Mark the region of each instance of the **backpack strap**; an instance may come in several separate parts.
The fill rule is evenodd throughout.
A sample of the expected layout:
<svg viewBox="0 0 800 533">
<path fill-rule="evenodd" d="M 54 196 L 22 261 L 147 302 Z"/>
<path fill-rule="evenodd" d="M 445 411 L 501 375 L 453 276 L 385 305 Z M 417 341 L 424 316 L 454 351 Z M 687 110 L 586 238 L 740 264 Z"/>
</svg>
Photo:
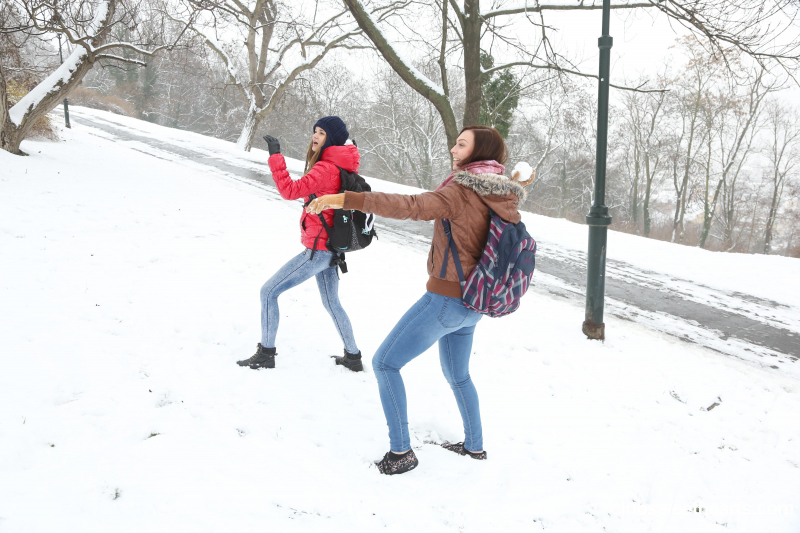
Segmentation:
<svg viewBox="0 0 800 533">
<path fill-rule="evenodd" d="M 331 229 L 328 225 L 321 212 L 316 215 L 320 218 L 322 224 L 326 231 L 330 234 Z M 311 202 L 317 198 L 316 194 L 313 193 L 309 195 L 309 202 L 304 203 L 304 207 L 307 207 Z"/>
<path fill-rule="evenodd" d="M 342 273 L 348 273 L 347 265 L 345 261 L 345 253 L 337 251 L 330 246 L 330 238 L 326 243 L 326 248 L 334 254 L 329 267 L 337 267 L 341 269 Z M 332 231 L 332 229 L 327 223 L 322 213 L 318 213 L 317 215 L 329 237 Z M 314 241 L 314 248 L 309 260 L 313 259 L 316 249 L 316 244 L 322 232 L 320 231 Z M 304 203 L 304 207 L 307 207 L 313 200 L 317 198 L 317 194 L 313 193 L 309 195 L 309 202 Z"/>
<path fill-rule="evenodd" d="M 327 224 L 327 222 L 321 212 L 317 214 L 317 215 L 321 222 L 325 230 L 329 237 L 333 229 Z M 304 203 L 304 207 L 307 207 L 313 200 L 317 198 L 316 194 L 313 193 L 309 195 L 309 202 Z M 330 251 L 336 253 L 335 249 L 334 251 L 326 242 L 326 247 Z M 316 238 L 315 240 L 315 247 L 316 245 Z M 318 239 L 321 232 L 317 237 Z M 313 259 L 313 253 L 312 256 Z"/>
<path fill-rule="evenodd" d="M 447 266 L 448 252 L 452 250 L 454 263 L 456 268 L 460 283 L 463 285 L 465 283 L 465 279 L 458 253 L 451 231 L 450 223 L 448 219 L 442 219 L 442 223 L 445 234 L 448 239 L 448 246 L 445 250 L 442 268 L 440 275 L 441 279 L 445 279 Z"/>
</svg>

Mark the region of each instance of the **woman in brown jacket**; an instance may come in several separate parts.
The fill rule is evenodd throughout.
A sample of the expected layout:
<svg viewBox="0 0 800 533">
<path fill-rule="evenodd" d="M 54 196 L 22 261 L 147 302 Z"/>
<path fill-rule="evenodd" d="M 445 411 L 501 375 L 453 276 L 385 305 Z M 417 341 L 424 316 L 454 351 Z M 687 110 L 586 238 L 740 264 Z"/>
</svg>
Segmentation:
<svg viewBox="0 0 800 533">
<path fill-rule="evenodd" d="M 487 459 L 483 446 L 478 396 L 469 374 L 469 360 L 475 328 L 482 315 L 463 305 L 461 287 L 453 260 L 447 258 L 448 242 L 441 219 L 448 219 L 465 277 L 469 275 L 480 259 L 487 240 L 490 222 L 490 209 L 507 222 L 516 223 L 521 221 L 517 206 L 525 197 L 524 186 L 503 176 L 507 152 L 503 138 L 496 129 L 480 126 L 464 127 L 452 150 L 454 171 L 435 191 L 412 195 L 349 192 L 319 197 L 306 208 L 311 213 L 318 213 L 325 209 L 338 208 L 360 211 L 394 219 L 435 220 L 434 235 L 428 259 L 428 280 L 425 295 L 408 310 L 384 341 L 373 358 L 373 369 L 378 380 L 380 397 L 389 428 L 390 450 L 378 464 L 381 474 L 399 474 L 414 469 L 419 463 L 411 447 L 408 426 L 406 396 L 400 369 L 438 341 L 442 370 L 453 391 L 463 420 L 465 435 L 465 442 L 442 445 L 448 450 L 477 459 Z"/>
</svg>

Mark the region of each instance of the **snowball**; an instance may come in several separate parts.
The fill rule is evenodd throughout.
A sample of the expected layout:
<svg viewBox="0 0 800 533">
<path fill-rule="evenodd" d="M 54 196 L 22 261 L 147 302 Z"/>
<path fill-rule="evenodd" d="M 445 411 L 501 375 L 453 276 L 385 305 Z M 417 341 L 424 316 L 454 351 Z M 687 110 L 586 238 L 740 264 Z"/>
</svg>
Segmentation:
<svg viewBox="0 0 800 533">
<path fill-rule="evenodd" d="M 528 180 L 531 176 L 533 172 L 533 169 L 529 163 L 522 161 L 517 163 L 512 172 L 512 177 L 515 172 L 519 172 L 519 180 L 522 181 Z"/>
</svg>

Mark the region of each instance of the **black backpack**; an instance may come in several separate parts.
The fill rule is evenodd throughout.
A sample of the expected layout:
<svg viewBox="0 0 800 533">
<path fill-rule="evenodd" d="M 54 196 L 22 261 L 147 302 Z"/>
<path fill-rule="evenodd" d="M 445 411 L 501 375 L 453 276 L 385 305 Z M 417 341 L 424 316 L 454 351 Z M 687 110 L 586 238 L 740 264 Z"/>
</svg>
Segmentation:
<svg viewBox="0 0 800 533">
<path fill-rule="evenodd" d="M 331 266 L 340 266 L 342 273 L 348 273 L 344 253 L 361 250 L 371 244 L 373 237 L 378 238 L 374 227 L 375 215 L 354 210 L 334 209 L 333 227 L 329 226 L 322 213 L 317 214 L 328 235 L 326 246 L 328 250 L 334 253 L 334 257 L 331 262 Z M 370 192 L 371 188 L 364 178 L 357 174 L 338 167 L 340 172 L 341 184 L 340 194 L 347 191 L 358 192 Z M 308 199 L 313 200 L 318 196 L 311 194 Z M 313 258 L 314 250 L 311 257 Z"/>
</svg>

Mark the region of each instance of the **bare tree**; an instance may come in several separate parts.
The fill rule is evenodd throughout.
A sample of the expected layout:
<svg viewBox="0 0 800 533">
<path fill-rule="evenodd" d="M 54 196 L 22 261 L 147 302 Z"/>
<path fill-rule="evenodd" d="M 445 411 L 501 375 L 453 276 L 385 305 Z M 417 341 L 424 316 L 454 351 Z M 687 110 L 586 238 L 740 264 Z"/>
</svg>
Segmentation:
<svg viewBox="0 0 800 533">
<path fill-rule="evenodd" d="M 721 86 L 721 91 L 709 100 L 705 110 L 708 128 L 716 133 L 716 140 L 710 134 L 707 138 L 708 161 L 706 167 L 703 201 L 703 224 L 698 246 L 705 249 L 718 201 L 725 187 L 735 190 L 737 180 L 742 168 L 751 152 L 758 132 L 761 105 L 767 95 L 774 89 L 774 84 L 765 83 L 765 71 L 760 68 L 751 74 L 747 83 L 742 84 L 728 71 L 726 78 L 726 83 Z M 711 181 L 711 157 L 715 151 L 718 155 L 719 176 L 715 186 Z M 718 151 L 712 147 L 712 140 L 716 141 Z M 744 95 L 738 94 L 742 88 L 746 91 Z M 733 213 L 729 212 L 726 216 L 733 217 Z"/>
<path fill-rule="evenodd" d="M 652 220 L 650 209 L 654 183 L 659 170 L 661 159 L 660 147 L 663 134 L 661 130 L 667 93 L 663 92 L 644 93 L 634 92 L 625 92 L 622 97 L 622 105 L 624 111 L 621 115 L 623 127 L 627 131 L 623 133 L 624 142 L 630 148 L 633 168 L 630 192 L 630 208 L 632 221 L 638 234 L 638 212 L 641 204 L 644 235 L 649 238 Z M 639 182 L 643 179 L 644 193 L 640 192 Z M 665 76 L 660 76 L 660 82 L 666 85 Z"/>
<path fill-rule="evenodd" d="M 62 64 L 9 110 L 0 112 L 0 147 L 12 153 L 21 154 L 20 143 L 24 140 L 34 123 L 50 111 L 77 86 L 96 62 L 104 59 L 146 65 L 144 58 L 153 57 L 156 53 L 173 45 L 148 42 L 106 40 L 116 26 L 135 27 L 144 15 L 140 4 L 124 0 L 86 0 L 78 2 L 59 2 L 55 0 L 8 0 L 23 15 L 22 23 L 14 27 L 0 27 L 2 33 L 21 33 L 42 38 L 56 34 L 62 36 L 75 48 Z M 6 89 L 5 78 L 0 65 L 0 100 L 6 102 Z M 124 57 L 120 54 L 123 49 L 133 53 L 133 57 Z"/>
<path fill-rule="evenodd" d="M 383 72 L 377 79 L 379 86 L 364 118 L 368 125 L 362 128 L 362 136 L 359 145 L 365 155 L 374 158 L 379 164 L 380 172 L 388 174 L 395 181 L 412 184 L 423 189 L 432 189 L 447 169 L 450 159 L 445 147 L 445 133 L 437 111 L 427 100 L 414 91 L 393 72 Z"/>
<path fill-rule="evenodd" d="M 790 108 L 775 101 L 771 101 L 768 105 L 766 117 L 769 135 L 765 151 L 765 155 L 769 162 L 768 175 L 767 181 L 770 186 L 770 195 L 767 218 L 765 224 L 763 253 L 768 254 L 772 252 L 773 233 L 784 189 L 788 179 L 797 171 L 797 167 L 800 162 L 800 118 L 796 109 Z"/>
<path fill-rule="evenodd" d="M 679 118 L 681 131 L 678 142 L 675 146 L 675 164 L 681 163 L 680 173 L 673 165 L 673 183 L 676 197 L 671 242 L 683 242 L 685 230 L 684 220 L 691 187 L 690 178 L 695 168 L 702 167 L 700 148 L 706 143 L 711 134 L 707 121 L 703 120 L 703 111 L 709 104 L 708 99 L 715 84 L 719 82 L 725 66 L 725 55 L 714 50 L 708 53 L 696 38 L 691 36 L 681 40 L 681 46 L 689 56 L 689 63 L 676 81 L 677 95 L 676 108 Z"/>
<path fill-rule="evenodd" d="M 430 101 L 441 115 L 449 144 L 454 143 L 458 131 L 447 85 L 435 83 L 418 71 L 381 28 L 394 15 L 406 15 L 408 9 L 425 9 L 427 20 L 441 19 L 439 36 L 435 39 L 418 37 L 415 29 L 405 25 L 402 32 L 413 35 L 408 41 L 431 58 L 435 57 L 442 71 L 441 79 L 446 80 L 447 54 L 454 54 L 463 60 L 466 100 L 463 119 L 463 125 L 478 124 L 480 111 L 482 79 L 493 72 L 514 67 L 551 71 L 561 75 L 597 78 L 592 74 L 584 73 L 564 55 L 556 50 L 549 36 L 552 26 L 544 19 L 547 12 L 598 10 L 602 8 L 602 0 L 580 0 L 556 2 L 523 1 L 511 7 L 504 6 L 502 1 L 494 1 L 490 9 L 481 11 L 480 0 L 464 0 L 461 4 L 455 0 L 426 0 L 419 2 L 344 0 L 357 22 L 385 59 L 404 81 Z M 763 64 L 776 65 L 785 68 L 794 68 L 799 58 L 797 44 L 790 40 L 781 46 L 775 39 L 774 31 L 784 31 L 795 27 L 796 9 L 791 0 L 743 0 L 733 5 L 723 0 L 650 0 L 637 2 L 630 0 L 616 0 L 610 5 L 614 10 L 649 9 L 656 10 L 687 28 L 702 39 L 705 46 L 713 51 L 732 46 Z M 513 59 L 482 70 L 480 61 L 482 37 L 491 35 L 492 42 L 502 43 Z M 533 37 L 533 42 L 519 38 L 509 30 L 516 16 L 526 17 L 534 30 L 525 35 Z M 644 91 L 641 87 L 621 87 L 612 83 L 613 87 Z"/>
<path fill-rule="evenodd" d="M 290 84 L 303 72 L 315 67 L 331 49 L 343 46 L 355 46 L 349 41 L 362 32 L 346 19 L 347 10 L 326 10 L 320 0 L 315 1 L 313 16 L 309 17 L 302 5 L 291 8 L 291 4 L 282 4 L 275 0 L 234 0 L 227 2 L 220 0 L 189 0 L 189 5 L 199 2 L 207 11 L 190 23 L 191 29 L 204 40 L 225 65 L 232 85 L 236 87 L 248 101 L 248 107 L 237 146 L 246 151 L 250 151 L 258 125 L 263 118 L 272 112 Z M 184 17 L 174 17 L 178 20 L 188 20 Z"/>
</svg>

